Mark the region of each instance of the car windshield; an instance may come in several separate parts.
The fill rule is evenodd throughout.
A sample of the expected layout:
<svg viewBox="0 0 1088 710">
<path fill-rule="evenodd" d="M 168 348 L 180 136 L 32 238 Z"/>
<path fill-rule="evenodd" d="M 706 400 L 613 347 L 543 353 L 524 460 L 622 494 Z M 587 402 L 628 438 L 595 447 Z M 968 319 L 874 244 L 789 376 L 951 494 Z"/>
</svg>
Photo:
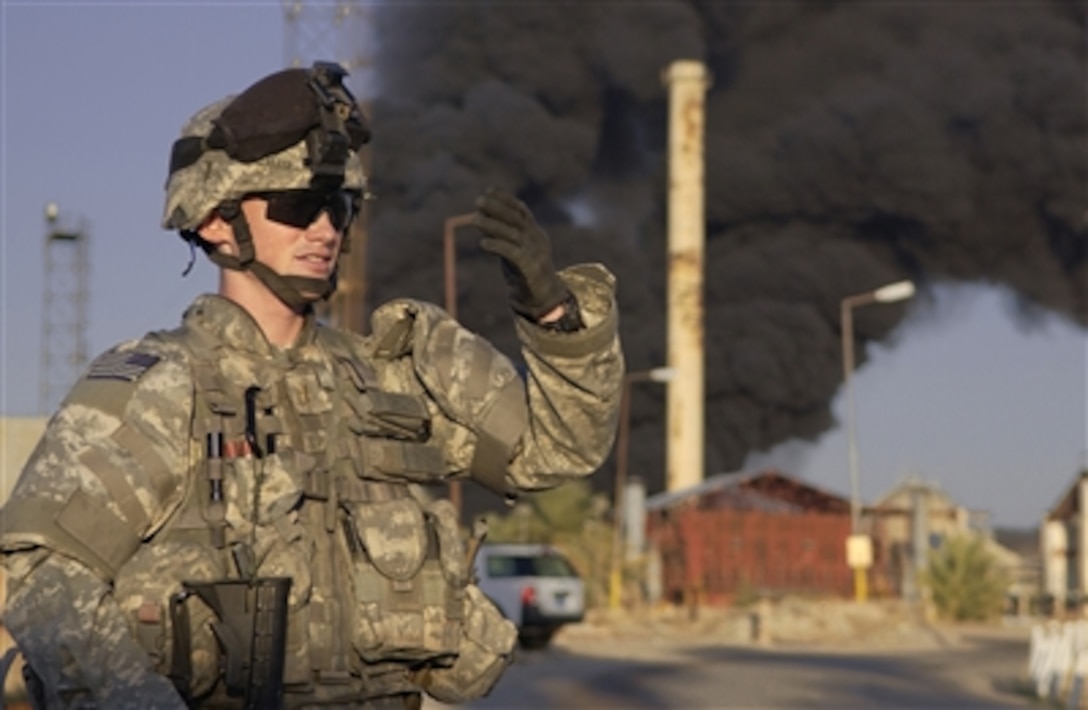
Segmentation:
<svg viewBox="0 0 1088 710">
<path fill-rule="evenodd" d="M 578 577 L 577 573 L 566 559 L 558 554 L 552 553 L 538 556 L 530 555 L 494 555 L 487 558 L 487 570 L 490 577 Z"/>
</svg>

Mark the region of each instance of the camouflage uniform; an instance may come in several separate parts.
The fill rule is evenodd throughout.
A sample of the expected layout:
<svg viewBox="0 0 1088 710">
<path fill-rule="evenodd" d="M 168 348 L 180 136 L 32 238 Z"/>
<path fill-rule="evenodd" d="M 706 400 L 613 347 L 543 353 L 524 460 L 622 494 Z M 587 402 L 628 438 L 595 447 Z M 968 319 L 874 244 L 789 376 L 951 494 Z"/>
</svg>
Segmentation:
<svg viewBox="0 0 1088 710">
<path fill-rule="evenodd" d="M 456 701 L 438 669 L 420 680 L 402 664 L 383 662 L 381 611 L 368 609 L 364 578 L 374 573 L 374 558 L 391 567 L 419 565 L 424 517 L 449 520 L 453 506 L 429 496 L 425 486 L 395 480 L 434 481 L 471 472 L 483 438 L 510 438 L 515 442 L 505 483 L 514 489 L 537 490 L 595 470 L 611 446 L 622 365 L 610 275 L 600 266 L 580 266 L 562 274 L 580 302 L 588 328 L 575 333 L 555 333 L 518 320 L 528 374 L 524 384 L 508 359 L 430 304 L 407 300 L 391 302 L 374 313 L 372 337 L 329 331 L 310 320 L 296 347 L 284 351 L 271 347 L 247 312 L 220 296 L 201 296 L 187 312 L 182 328 L 119 346 L 97 359 L 54 416 L 6 505 L 4 540 L 11 583 L 6 623 L 51 694 L 50 706 L 167 707 L 174 692 L 168 680 L 147 671 L 169 672 L 172 637 L 166 606 L 182 580 L 209 580 L 238 574 L 229 552 L 238 542 L 252 545 L 257 575 L 292 576 L 286 681 L 288 705 L 369 695 L 368 683 L 393 692 L 412 691 L 420 681 Z M 482 645 L 481 660 L 507 656 L 513 643 L 513 626 L 488 612 L 470 586 L 457 643 Z M 205 497 L 207 460 L 200 434 L 219 427 L 225 431 L 223 488 L 225 547 L 212 544 Z M 209 611 L 189 599 L 193 628 L 193 693 L 203 696 L 217 676 Z M 246 388 L 259 386 L 257 430 L 275 451 L 258 458 L 248 449 L 238 423 Z M 462 542 L 454 534 L 440 558 L 454 590 L 465 582 Z M 343 671 L 343 683 L 313 683 Z M 443 655 L 448 639 L 436 640 L 435 656 Z"/>
<path fill-rule="evenodd" d="M 272 213 L 276 191 L 304 191 L 341 231 L 350 218 L 344 198 L 366 193 L 358 148 L 369 136 L 336 67 L 315 65 L 314 71 L 287 69 L 195 114 L 174 147 L 164 221 L 225 269 L 250 270 L 304 321 L 302 333 L 288 349 L 273 346 L 251 314 L 224 296 L 203 295 L 187 310 L 181 327 L 120 345 L 96 359 L 53 417 L 3 509 L 0 544 L 10 579 L 5 624 L 26 656 L 38 694 L 48 707 L 144 708 L 270 706 L 413 707 L 423 692 L 452 703 L 489 693 L 509 661 L 517 631 L 470 582 L 464 543 L 452 504 L 432 494 L 450 478 L 470 478 L 501 494 L 547 488 L 596 470 L 611 448 L 623 371 L 612 276 L 600 265 L 580 265 L 555 275 L 548 239 L 511 195 L 481 203 L 481 246 L 534 272 L 513 286 L 511 301 L 527 371 L 523 380 L 508 359 L 432 304 L 395 300 L 374 312 L 370 337 L 322 327 L 314 319 L 306 293 L 327 293 L 325 282 L 276 273 L 256 260 L 249 225 L 238 204 L 263 190 L 268 220 L 311 223 L 320 212 Z M 212 211 L 230 223 L 240 254 L 213 251 L 195 232 Z M 245 595 L 253 653 L 236 654 L 240 636 L 223 599 L 238 590 Z M 278 681 L 272 701 L 257 704 L 239 679 L 258 665 Z M 561 299 L 577 324 L 557 329 L 536 324 Z M 269 605 L 264 589 L 284 591 L 285 604 Z"/>
</svg>

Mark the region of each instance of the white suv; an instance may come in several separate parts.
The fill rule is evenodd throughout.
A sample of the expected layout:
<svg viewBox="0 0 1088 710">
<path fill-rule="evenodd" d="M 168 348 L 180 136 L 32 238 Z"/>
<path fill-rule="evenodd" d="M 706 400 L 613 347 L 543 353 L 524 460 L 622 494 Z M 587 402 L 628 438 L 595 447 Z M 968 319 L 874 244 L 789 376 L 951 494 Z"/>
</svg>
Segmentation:
<svg viewBox="0 0 1088 710">
<path fill-rule="evenodd" d="M 584 583 L 567 559 L 554 548 L 547 545 L 494 543 L 481 545 L 475 560 L 475 574 L 479 588 L 498 605 L 503 612 L 518 628 L 521 645 L 527 649 L 543 649 L 562 625 L 580 621 L 584 618 L 585 604 Z"/>
</svg>

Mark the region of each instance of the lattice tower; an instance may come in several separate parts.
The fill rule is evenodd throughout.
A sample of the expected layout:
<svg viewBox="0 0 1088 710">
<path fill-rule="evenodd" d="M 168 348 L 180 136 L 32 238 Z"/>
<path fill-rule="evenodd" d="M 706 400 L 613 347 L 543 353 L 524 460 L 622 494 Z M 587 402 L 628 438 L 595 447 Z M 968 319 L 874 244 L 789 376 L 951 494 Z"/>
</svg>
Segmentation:
<svg viewBox="0 0 1088 710">
<path fill-rule="evenodd" d="M 40 368 L 39 408 L 42 415 L 48 414 L 56 408 L 67 391 L 76 381 L 87 364 L 87 332 L 89 301 L 89 230 L 87 222 L 82 218 L 71 218 L 61 215 L 53 203 L 46 208 L 46 226 L 44 238 L 44 284 L 41 341 L 42 356 Z"/>
<path fill-rule="evenodd" d="M 373 50 L 375 43 L 373 28 L 373 6 L 368 2 L 283 0 L 285 23 L 285 53 L 287 65 L 291 67 L 308 67 L 316 60 L 337 61 L 349 72 L 348 83 L 368 120 L 371 114 L 370 102 L 375 92 Z M 368 222 L 368 211 L 364 205 L 363 213 L 354 221 L 350 234 L 350 251 L 341 258 L 338 273 L 338 285 L 324 315 L 336 325 L 361 333 L 366 332 L 366 261 Z M 370 151 L 368 146 L 362 154 L 365 170 L 370 175 Z"/>
</svg>

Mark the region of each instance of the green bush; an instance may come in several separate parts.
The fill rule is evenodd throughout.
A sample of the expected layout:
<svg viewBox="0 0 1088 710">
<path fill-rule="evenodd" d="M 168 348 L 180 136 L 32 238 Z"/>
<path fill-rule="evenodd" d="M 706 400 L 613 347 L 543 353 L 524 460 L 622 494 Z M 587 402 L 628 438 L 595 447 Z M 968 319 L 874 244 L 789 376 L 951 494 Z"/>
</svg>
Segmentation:
<svg viewBox="0 0 1088 710">
<path fill-rule="evenodd" d="M 959 621 L 991 619 L 1002 611 L 1009 580 L 998 560 L 987 547 L 986 540 L 979 535 L 961 535 L 946 539 L 941 546 L 930 554 L 927 567 L 922 576 L 922 582 L 927 588 L 938 613 L 945 618 Z"/>
</svg>

